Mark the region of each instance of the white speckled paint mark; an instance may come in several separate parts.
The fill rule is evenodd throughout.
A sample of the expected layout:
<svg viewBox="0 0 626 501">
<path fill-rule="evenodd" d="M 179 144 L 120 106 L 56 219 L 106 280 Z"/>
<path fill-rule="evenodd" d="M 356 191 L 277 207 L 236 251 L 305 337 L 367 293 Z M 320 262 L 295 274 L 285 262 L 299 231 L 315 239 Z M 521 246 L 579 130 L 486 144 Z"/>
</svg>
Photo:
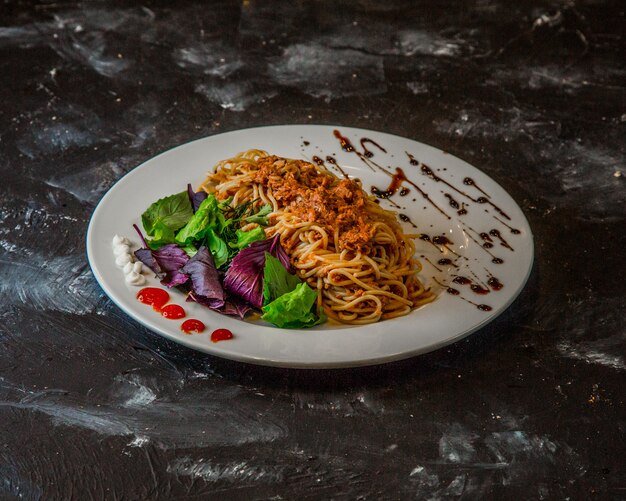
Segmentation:
<svg viewBox="0 0 626 501">
<path fill-rule="evenodd" d="M 407 88 L 415 95 L 426 94 L 429 92 L 428 87 L 425 83 L 421 82 L 412 81 L 406 83 Z"/>
<path fill-rule="evenodd" d="M 25 155 L 31 158 L 52 153 L 65 151 L 72 147 L 84 147 L 92 145 L 102 141 L 102 138 L 79 124 L 66 123 L 47 124 L 41 127 L 33 126 L 26 136 L 19 139 L 16 144 L 19 150 Z"/>
<path fill-rule="evenodd" d="M 212 445 L 237 445 L 260 442 L 270 442 L 284 436 L 284 430 L 266 413 L 257 412 L 258 398 L 240 395 L 237 409 L 227 404 L 234 397 L 232 389 L 215 389 L 208 400 L 205 392 L 187 391 L 181 401 L 159 399 L 155 388 L 149 388 L 146 383 L 134 377 L 127 381 L 135 391 L 114 391 L 106 405 L 99 404 L 75 394 L 60 395 L 66 393 L 60 390 L 28 391 L 19 386 L 0 379 L 0 390 L 9 390 L 13 397 L 0 396 L 0 407 L 8 407 L 48 415 L 55 426 L 79 427 L 106 436 L 131 436 L 129 444 L 138 445 L 153 442 L 164 448 L 200 448 Z M 118 378 L 118 382 L 123 382 L 124 378 Z"/>
<path fill-rule="evenodd" d="M 20 46 L 27 47 L 32 45 L 34 41 L 39 38 L 40 34 L 35 25 L 26 25 L 24 26 L 14 26 L 0 27 L 0 47 L 13 46 Z"/>
<path fill-rule="evenodd" d="M 506 68 L 495 70 L 490 77 L 485 82 L 490 85 L 500 86 L 504 83 L 518 84 L 523 87 L 535 90 L 547 88 L 554 88 L 569 91 L 576 89 L 588 83 L 585 79 L 585 75 L 579 70 L 568 68 L 559 67 L 554 66 L 526 66 L 512 69 Z"/>
<path fill-rule="evenodd" d="M 382 57 L 364 53 L 350 49 L 341 49 L 328 47 L 313 43 L 291 45 L 284 50 L 283 55 L 271 64 L 269 68 L 269 73 L 276 83 L 295 88 L 314 97 L 322 97 L 329 101 L 336 98 L 358 95 L 366 95 L 379 94 L 385 92 L 387 88 L 384 80 L 383 61 Z"/>
<path fill-rule="evenodd" d="M 145 407 L 153 402 L 157 399 L 155 392 L 150 388 L 138 377 L 134 375 L 127 377 L 117 377 L 115 380 L 124 384 L 125 383 L 131 387 L 131 391 L 127 392 L 122 398 L 126 398 L 122 405 L 129 408 L 136 407 Z"/>
<path fill-rule="evenodd" d="M 455 56 L 459 54 L 464 42 L 450 39 L 437 33 L 421 29 L 415 29 L 397 30 L 384 23 L 369 22 L 363 24 L 359 23 L 338 27 L 330 34 L 319 37 L 318 42 L 322 45 L 338 48 L 359 50 L 369 54 L 411 57 L 419 55 L 432 56 Z"/>
<path fill-rule="evenodd" d="M 454 56 L 458 54 L 461 46 L 457 43 L 428 32 L 415 30 L 407 30 L 398 33 L 398 42 L 399 54 L 405 56 L 412 56 L 418 54 L 440 56 Z"/>
<path fill-rule="evenodd" d="M 283 478 L 283 467 L 277 467 L 273 468 L 250 465 L 247 461 L 239 462 L 233 462 L 225 464 L 216 464 L 208 460 L 193 460 L 189 457 L 178 458 L 167 466 L 167 472 L 179 476 L 188 476 L 194 478 L 203 480 L 211 483 L 220 481 L 224 481 L 233 483 L 238 482 L 256 482 L 273 483 L 280 482 Z"/>
<path fill-rule="evenodd" d="M 134 64 L 123 55 L 110 49 L 109 44 L 113 33 L 118 37 L 129 31 L 140 29 L 145 32 L 148 25 L 154 20 L 154 16 L 149 9 L 86 9 L 71 10 L 55 14 L 54 20 L 13 27 L 0 27 L 0 46 L 27 47 L 35 47 L 48 46 L 66 61 L 88 67 L 100 75 L 111 78 L 122 73 Z"/>
<path fill-rule="evenodd" d="M 88 36 L 83 36 L 79 33 L 69 33 L 61 39 L 59 45 L 51 45 L 58 55 L 66 60 L 75 62 L 89 67 L 99 74 L 106 77 L 112 78 L 127 69 L 131 66 L 131 62 L 115 54 L 109 54 L 107 50 L 107 40 L 104 34 L 91 31 Z"/>
<path fill-rule="evenodd" d="M 227 47 L 220 43 L 206 43 L 174 50 L 173 56 L 175 63 L 180 67 L 189 71 L 225 78 L 244 66 L 244 62 L 241 59 L 238 51 L 231 47 Z"/>
<path fill-rule="evenodd" d="M 22 249 L 17 245 L 13 243 L 3 239 L 1 239 L 0 242 L 0 248 L 2 248 L 5 252 L 10 253 L 16 253 Z"/>
<path fill-rule="evenodd" d="M 15 123 L 19 124 L 16 145 L 20 152 L 32 159 L 42 157 L 49 157 L 49 155 L 64 152 L 73 148 L 84 148 L 99 144 L 104 144 L 112 141 L 105 132 L 103 123 L 99 116 L 91 110 L 81 106 L 58 103 L 52 101 L 47 108 L 21 114 L 14 119 Z"/>
<path fill-rule="evenodd" d="M 379 415 L 384 413 L 384 405 L 376 400 L 370 393 L 360 392 L 355 394 L 335 395 L 333 399 L 329 400 L 316 394 L 294 392 L 294 403 L 297 407 L 303 409 L 337 413 L 344 416 L 363 415 Z"/>
<path fill-rule="evenodd" d="M 129 447 L 136 447 L 138 448 L 143 447 L 150 443 L 150 439 L 148 437 L 142 436 L 136 436 L 126 445 Z"/>
<path fill-rule="evenodd" d="M 418 465 L 409 473 L 409 480 L 415 485 L 418 495 L 424 496 L 428 495 L 433 497 L 433 491 L 438 491 L 440 484 L 440 480 L 437 474 L 428 470 L 424 466 Z"/>
<path fill-rule="evenodd" d="M 485 483 L 480 483 L 481 476 L 486 482 L 507 485 L 514 483 L 539 482 L 545 478 L 549 478 L 555 468 L 564 468 L 572 478 L 583 475 L 586 470 L 577 453 L 566 444 L 554 441 L 548 437 L 529 433 L 521 430 L 496 432 L 483 435 L 464 429 L 459 423 L 452 423 L 444 432 L 439 442 L 439 461 L 422 461 L 409 472 L 409 480 L 415 487 L 417 496 L 430 499 L 447 499 L 451 496 L 457 497 L 462 495 L 478 497 Z M 475 471 L 473 475 L 468 475 L 467 470 Z"/>
<path fill-rule="evenodd" d="M 276 95 L 278 91 L 272 90 L 265 90 L 257 87 L 252 83 L 248 81 L 234 81 L 230 82 L 213 82 L 209 84 L 198 84 L 195 88 L 195 92 L 203 96 L 212 102 L 227 110 L 240 112 L 245 110 L 251 105 L 262 103 Z"/>
<path fill-rule="evenodd" d="M 558 183 L 563 190 L 546 189 L 542 191 L 550 203 L 564 207 L 575 207 L 577 212 L 573 217 L 588 220 L 609 221 L 623 218 L 626 194 L 621 178 L 614 176 L 615 171 L 626 168 L 622 154 L 623 144 L 618 142 L 603 146 L 590 146 L 575 140 L 563 140 L 558 137 L 562 125 L 557 121 L 545 118 L 537 111 L 511 107 L 507 109 L 491 109 L 492 116 L 475 109 L 460 109 L 455 119 L 438 121 L 434 124 L 440 131 L 462 138 L 496 139 L 515 144 L 514 148 L 521 151 L 529 164 L 541 165 L 542 173 L 539 183 Z M 585 196 L 581 198 L 580 193 L 584 190 Z M 542 146 L 536 146 L 540 140 Z"/>
<path fill-rule="evenodd" d="M 12 266 L 4 267 L 4 274 L 3 279 L 0 283 L 0 292 L 5 298 L 5 303 L 28 304 L 30 308 L 41 311 L 58 311 L 82 315 L 92 312 L 103 297 L 103 293 L 94 282 L 91 272 L 83 256 L 62 256 L 49 259 L 39 257 L 23 262 L 13 261 Z M 36 265 L 32 263 L 41 263 Z"/>
<path fill-rule="evenodd" d="M 443 461 L 454 463 L 466 463 L 472 461 L 476 453 L 474 442 L 478 439 L 478 435 L 472 432 L 466 430 L 459 424 L 453 424 L 442 436 L 439 441 L 439 454 Z"/>
<path fill-rule="evenodd" d="M 618 347 L 626 342 L 626 334 L 621 334 L 604 339 L 600 339 L 593 341 L 583 341 L 576 343 L 568 341 L 562 341 L 557 346 L 558 351 L 563 355 L 569 358 L 585 361 L 586 363 L 604 366 L 617 370 L 626 370 L 626 365 L 623 356 L 607 353 L 603 350 L 607 348 Z"/>
<path fill-rule="evenodd" d="M 63 190 L 69 193 L 82 202 L 88 202 L 93 203 L 97 202 L 100 198 L 125 172 L 115 163 L 111 162 L 107 162 L 96 166 L 87 167 L 83 170 L 61 177 L 52 178 L 45 181 L 49 186 Z"/>
</svg>

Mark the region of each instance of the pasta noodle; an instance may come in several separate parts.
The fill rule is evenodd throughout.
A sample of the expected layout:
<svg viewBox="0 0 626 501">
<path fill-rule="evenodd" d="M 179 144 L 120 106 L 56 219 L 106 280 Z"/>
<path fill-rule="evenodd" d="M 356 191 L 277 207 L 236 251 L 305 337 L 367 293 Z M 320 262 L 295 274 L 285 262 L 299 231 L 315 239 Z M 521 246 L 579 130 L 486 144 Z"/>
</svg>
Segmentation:
<svg viewBox="0 0 626 501">
<path fill-rule="evenodd" d="M 269 155 L 266 151 L 252 149 L 219 163 L 202 185 L 202 189 L 222 200 L 232 197 L 232 206 L 248 202 L 257 208 L 267 204 L 273 206 L 266 232 L 269 238 L 279 232 L 281 241 L 299 277 L 307 282 L 318 294 L 317 304 L 333 320 L 349 324 L 365 324 L 405 315 L 417 307 L 432 301 L 436 295 L 416 277 L 422 266 L 413 256 L 415 249 L 412 239 L 403 233 L 394 213 L 381 208 L 372 197 L 366 194 L 357 180 L 340 179 L 324 167 L 301 160 L 294 160 Z"/>
</svg>

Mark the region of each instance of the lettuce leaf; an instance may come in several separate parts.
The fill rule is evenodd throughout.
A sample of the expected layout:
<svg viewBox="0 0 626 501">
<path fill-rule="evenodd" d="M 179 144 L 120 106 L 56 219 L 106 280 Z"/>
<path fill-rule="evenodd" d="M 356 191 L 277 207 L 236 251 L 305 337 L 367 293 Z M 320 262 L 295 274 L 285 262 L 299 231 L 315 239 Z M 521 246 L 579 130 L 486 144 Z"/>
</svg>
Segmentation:
<svg viewBox="0 0 626 501">
<path fill-rule="evenodd" d="M 261 318 L 281 328 L 302 328 L 311 327 L 325 321 L 325 316 L 323 313 L 318 316 L 314 310 L 317 297 L 317 293 L 302 281 L 294 290 L 282 295 L 262 308 L 263 314 Z"/>
<path fill-rule="evenodd" d="M 231 223 L 226 221 L 225 217 L 222 212 L 218 207 L 218 203 L 215 197 L 212 195 L 204 199 L 193 216 L 185 224 L 176 235 L 176 242 L 182 245 L 186 245 L 196 240 L 203 240 L 208 228 L 211 228 L 221 233 L 226 226 Z"/>
<path fill-rule="evenodd" d="M 210 195 L 202 201 L 196 212 L 187 223 L 176 235 L 176 242 L 185 247 L 191 245 L 195 242 L 201 242 L 206 245 L 213 255 L 215 266 L 220 268 L 230 261 L 231 255 L 230 249 L 226 242 L 221 236 L 233 223 L 232 219 L 226 219 L 220 207 L 220 204 L 214 196 Z"/>
<path fill-rule="evenodd" d="M 147 210 L 141 216 L 143 226 L 146 232 L 149 236 L 153 236 L 157 228 L 163 226 L 175 231 L 184 226 L 193 215 L 192 205 L 189 200 L 188 193 L 185 191 L 158 200 L 149 206 Z"/>
<path fill-rule="evenodd" d="M 302 328 L 314 326 L 325 321 L 325 314 L 316 314 L 316 307 L 317 293 L 295 275 L 288 272 L 281 262 L 266 252 L 265 259 L 263 290 L 263 314 L 262 319 L 268 321 L 281 328 Z"/>
<path fill-rule="evenodd" d="M 229 246 L 236 249 L 240 250 L 246 247 L 253 242 L 266 239 L 266 238 L 264 229 L 260 226 L 248 231 L 243 231 L 239 229 L 236 232 L 236 242 L 229 242 Z"/>
<path fill-rule="evenodd" d="M 266 305 L 283 295 L 290 292 L 296 288 L 302 281 L 295 275 L 290 274 L 279 260 L 274 257 L 266 251 L 265 258 L 263 289 L 263 304 Z"/>
</svg>

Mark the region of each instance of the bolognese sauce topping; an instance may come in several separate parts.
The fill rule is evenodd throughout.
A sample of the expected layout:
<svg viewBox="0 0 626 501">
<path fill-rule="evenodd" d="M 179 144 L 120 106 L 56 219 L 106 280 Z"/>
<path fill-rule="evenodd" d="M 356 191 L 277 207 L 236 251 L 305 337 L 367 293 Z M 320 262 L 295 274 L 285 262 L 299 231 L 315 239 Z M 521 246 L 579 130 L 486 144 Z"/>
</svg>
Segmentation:
<svg viewBox="0 0 626 501">
<path fill-rule="evenodd" d="M 370 242 L 375 230 L 371 217 L 364 209 L 369 202 L 367 195 L 356 181 L 349 179 L 340 180 L 331 174 L 319 171 L 315 165 L 301 160 L 290 161 L 294 168 L 289 170 L 289 164 L 285 165 L 285 159 L 275 156 L 268 156 L 258 160 L 258 168 L 253 181 L 269 188 L 277 202 L 304 221 L 313 222 L 325 227 L 332 234 L 337 227 L 340 235 L 339 243 L 343 249 L 360 250 Z M 277 168 L 287 168 L 282 175 L 277 174 Z"/>
</svg>

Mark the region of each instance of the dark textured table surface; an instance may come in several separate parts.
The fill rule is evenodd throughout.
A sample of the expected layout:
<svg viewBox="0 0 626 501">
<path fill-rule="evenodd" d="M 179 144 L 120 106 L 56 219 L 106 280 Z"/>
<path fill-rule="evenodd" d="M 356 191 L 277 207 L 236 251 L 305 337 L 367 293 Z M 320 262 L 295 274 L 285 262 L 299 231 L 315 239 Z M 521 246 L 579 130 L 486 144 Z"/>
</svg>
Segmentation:
<svg viewBox="0 0 626 501">
<path fill-rule="evenodd" d="M 60 2 L 3 1 L 0 7 L 0 297 L 0 498 L 5 499 L 605 499 L 626 499 L 624 386 L 625 381 L 626 115 L 626 65 L 624 3 L 617 1 L 453 1 L 191 2 Z M 197 138 L 249 126 L 290 123 L 343 124 L 395 133 L 444 149 L 480 167 L 515 198 L 528 218 L 536 239 L 536 262 L 527 288 L 504 315 L 466 340 L 427 355 L 383 366 L 337 371 L 306 371 L 271 369 L 230 362 L 191 351 L 147 331 L 112 304 L 95 282 L 85 257 L 85 233 L 91 213 L 105 191 L 126 172 L 161 151 Z"/>
</svg>

